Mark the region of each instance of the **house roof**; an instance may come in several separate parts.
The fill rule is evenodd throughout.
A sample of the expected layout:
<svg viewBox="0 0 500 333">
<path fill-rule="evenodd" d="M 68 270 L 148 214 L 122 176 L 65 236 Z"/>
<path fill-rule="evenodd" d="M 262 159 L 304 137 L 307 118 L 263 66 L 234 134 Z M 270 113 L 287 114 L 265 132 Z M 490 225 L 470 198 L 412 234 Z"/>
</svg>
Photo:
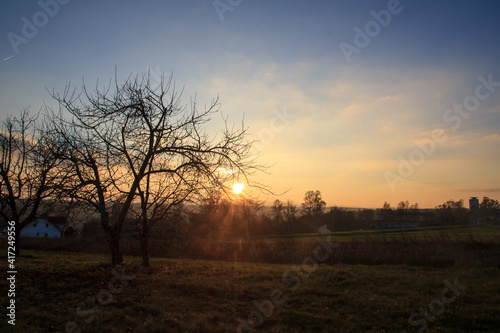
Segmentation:
<svg viewBox="0 0 500 333">
<path fill-rule="evenodd" d="M 66 217 L 58 216 L 48 216 L 50 217 L 38 218 L 33 221 L 34 222 L 40 220 L 48 221 L 49 222 L 54 225 L 60 226 L 64 226 L 67 222 L 67 218 Z"/>
</svg>

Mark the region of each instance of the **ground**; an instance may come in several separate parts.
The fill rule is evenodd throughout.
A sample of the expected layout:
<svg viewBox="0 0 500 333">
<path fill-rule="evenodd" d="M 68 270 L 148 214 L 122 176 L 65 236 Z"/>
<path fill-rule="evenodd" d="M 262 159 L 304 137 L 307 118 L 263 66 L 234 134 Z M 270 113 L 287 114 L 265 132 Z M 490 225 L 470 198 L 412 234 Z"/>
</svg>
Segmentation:
<svg viewBox="0 0 500 333">
<path fill-rule="evenodd" d="M 428 332 L 496 332 L 500 326 L 500 269 L 496 267 L 436 267 L 393 265 L 314 265 L 314 260 L 306 261 L 310 266 L 274 264 L 226 262 L 211 260 L 167 259 L 152 258 L 152 268 L 142 268 L 138 257 L 126 257 L 124 268 L 111 268 L 107 256 L 62 252 L 46 252 L 27 250 L 17 259 L 16 327 L 9 326 L 4 316 L 1 332 L 85 332 L 239 332 L 246 332 L 255 327 L 255 332 L 415 332 L 428 326 Z M 8 287 L 5 279 L 0 283 L 6 295 Z"/>
</svg>

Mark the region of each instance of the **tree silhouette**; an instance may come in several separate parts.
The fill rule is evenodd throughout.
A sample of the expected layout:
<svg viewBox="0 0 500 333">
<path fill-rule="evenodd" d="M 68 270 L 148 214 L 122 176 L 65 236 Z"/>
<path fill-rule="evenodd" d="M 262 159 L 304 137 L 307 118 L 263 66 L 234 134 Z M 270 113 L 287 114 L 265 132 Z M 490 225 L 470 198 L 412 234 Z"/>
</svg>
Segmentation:
<svg viewBox="0 0 500 333">
<path fill-rule="evenodd" d="M 467 219 L 467 210 L 464 206 L 463 200 L 455 201 L 450 199 L 441 205 L 437 206 L 438 212 L 439 217 L 442 223 L 450 225 L 450 224 L 461 223 L 465 222 Z"/>
<path fill-rule="evenodd" d="M 291 200 L 287 200 L 287 202 L 285 206 L 284 207 L 284 216 L 285 220 L 290 227 L 291 222 L 292 224 L 296 219 L 297 212 L 297 208 L 296 206 Z"/>
<path fill-rule="evenodd" d="M 29 109 L 24 109 L 19 118 L 13 117 L 7 118 L 0 133 L 0 215 L 7 221 L 15 221 L 16 253 L 19 254 L 21 240 L 20 236 L 21 230 L 36 218 L 48 216 L 61 197 L 60 184 L 65 181 L 65 171 L 59 168 L 60 161 L 59 157 L 65 147 L 53 143 L 51 135 L 46 132 L 45 124 L 30 114 Z"/>
<path fill-rule="evenodd" d="M 304 216 L 318 216 L 323 213 L 323 209 L 326 205 L 325 201 L 322 200 L 321 192 L 318 190 L 314 191 L 310 190 L 311 191 L 307 191 L 304 197 L 304 203 L 302 203 L 302 208 Z"/>
<path fill-rule="evenodd" d="M 273 202 L 272 211 L 272 218 L 275 224 L 278 224 L 283 223 L 284 219 L 284 213 L 285 207 L 284 209 L 284 204 L 281 200 L 277 199 Z"/>
<path fill-rule="evenodd" d="M 108 238 L 113 264 L 120 264 L 122 259 L 119 247 L 120 234 L 127 218 L 135 222 L 140 239 L 143 264 L 149 266 L 149 237 L 155 224 L 165 221 L 174 208 L 187 201 L 195 201 L 214 190 L 229 191 L 229 184 L 236 178 L 244 179 L 251 185 L 260 187 L 249 183 L 248 175 L 266 168 L 257 164 L 250 153 L 252 142 L 246 139 L 247 131 L 243 124 L 229 127 L 225 117 L 223 129 L 218 134 L 210 136 L 205 129 L 212 116 L 219 113 L 218 97 L 203 110 L 199 110 L 195 101 L 191 101 L 190 108 L 182 107 L 180 103 L 181 94 L 176 92 L 171 77 L 162 79 L 158 86 L 151 83 L 149 73 L 134 78 L 130 77 L 120 85 L 116 77 L 113 85 L 103 89 L 96 88 L 89 92 L 84 84 L 81 94 L 71 90 L 68 84 L 63 94 L 51 93 L 63 109 L 70 113 L 74 118 L 67 122 L 63 116 L 52 117 L 61 136 L 71 147 L 67 159 L 73 167 L 73 187 L 70 191 L 74 197 L 90 204 L 101 213 L 101 224 Z M 120 207 L 112 220 L 109 216 L 109 206 L 118 203 Z"/>
</svg>

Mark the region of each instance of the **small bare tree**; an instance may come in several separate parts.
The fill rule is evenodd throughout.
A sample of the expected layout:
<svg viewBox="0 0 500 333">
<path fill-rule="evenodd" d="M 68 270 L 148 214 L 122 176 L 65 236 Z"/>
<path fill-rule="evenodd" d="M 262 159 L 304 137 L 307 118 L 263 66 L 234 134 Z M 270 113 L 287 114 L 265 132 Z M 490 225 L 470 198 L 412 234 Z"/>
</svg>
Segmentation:
<svg viewBox="0 0 500 333">
<path fill-rule="evenodd" d="M 286 222 L 287 228 L 287 232 L 290 232 L 292 224 L 296 221 L 297 215 L 297 208 L 295 204 L 290 200 L 287 200 L 287 202 L 284 208 L 284 217 Z"/>
<path fill-rule="evenodd" d="M 272 211 L 272 218 L 274 222 L 274 223 L 279 224 L 283 222 L 284 220 L 284 213 L 285 207 L 284 209 L 284 204 L 281 200 L 277 199 L 273 202 Z"/>
<path fill-rule="evenodd" d="M 44 123 L 37 121 L 37 116 L 30 115 L 28 108 L 21 112 L 20 118 L 10 117 L 5 121 L 0 134 L 0 214 L 3 219 L 10 221 L 15 221 L 16 253 L 19 253 L 20 245 L 20 231 L 37 217 L 46 217 L 58 202 L 60 195 L 60 184 L 65 181 L 64 170 L 59 170 L 60 156 L 64 148 L 53 143 L 51 136 L 46 133 L 46 128 Z"/>
<path fill-rule="evenodd" d="M 314 217 L 320 216 L 323 212 L 323 210 L 326 205 L 325 201 L 322 200 L 322 196 L 319 190 L 314 191 L 310 190 L 311 191 L 307 191 L 304 197 L 304 203 L 302 203 L 303 214 L 306 216 L 316 216 Z"/>
<path fill-rule="evenodd" d="M 205 193 L 218 189 L 228 191 L 228 183 L 238 175 L 249 183 L 248 175 L 265 167 L 256 164 L 250 153 L 251 142 L 246 140 L 247 129 L 242 125 L 230 128 L 224 118 L 225 127 L 217 134 L 209 137 L 205 129 L 212 115 L 219 113 L 218 99 L 213 100 L 204 110 L 199 110 L 193 101 L 189 109 L 180 105 L 180 96 L 173 87 L 171 76 L 167 81 L 163 78 L 158 86 L 151 84 L 149 73 L 135 78 L 130 77 L 121 85 L 115 77 L 114 85 L 100 91 L 99 87 L 90 92 L 83 86 L 82 92 L 78 94 L 67 86 L 63 94 L 51 93 L 62 108 L 74 116 L 71 122 L 64 121 L 62 116 L 56 117 L 60 132 L 68 132 L 69 127 L 78 129 L 78 136 L 63 135 L 64 141 L 70 143 L 75 153 L 71 153 L 69 160 L 73 166 L 73 196 L 80 198 L 79 190 L 89 196 L 95 207 L 101 210 L 101 224 L 109 238 L 113 264 L 120 264 L 122 260 L 119 248 L 119 237 L 126 219 L 133 219 L 138 226 L 144 265 L 149 266 L 148 238 L 154 225 L 165 219 L 174 207 L 187 201 L 194 201 Z M 115 221 L 102 221 L 105 217 L 109 199 L 120 197 L 122 202 Z M 85 173 L 81 168 L 82 164 L 86 169 Z"/>
</svg>

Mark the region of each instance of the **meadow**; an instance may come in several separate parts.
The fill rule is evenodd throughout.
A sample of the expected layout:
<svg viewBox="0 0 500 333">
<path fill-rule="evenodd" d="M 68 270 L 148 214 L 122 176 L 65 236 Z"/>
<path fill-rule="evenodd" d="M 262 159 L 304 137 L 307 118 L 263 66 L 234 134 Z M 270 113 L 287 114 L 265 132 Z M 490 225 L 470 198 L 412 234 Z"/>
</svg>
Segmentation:
<svg viewBox="0 0 500 333">
<path fill-rule="evenodd" d="M 424 240 L 429 240 L 430 238 L 447 239 L 458 241 L 466 239 L 475 238 L 479 241 L 491 241 L 500 238 L 500 226 L 496 225 L 467 225 L 436 226 L 420 227 L 416 228 L 398 229 L 365 230 L 355 231 L 335 232 L 328 234 L 333 238 L 340 241 L 345 240 L 358 240 L 401 239 Z M 312 234 L 307 234 L 278 235 L 269 237 L 271 239 L 292 239 L 304 241 L 309 241 L 316 237 L 325 235 L 320 233 Z"/>
<path fill-rule="evenodd" d="M 453 236 L 458 228 L 414 232 L 428 232 L 434 237 L 392 238 L 391 231 L 376 239 L 359 238 L 357 234 L 341 237 L 335 234 L 329 239 L 309 235 L 314 242 L 290 240 L 255 240 L 250 244 L 235 242 L 244 251 L 253 251 L 253 260 L 244 260 L 214 247 L 198 247 L 198 251 L 213 251 L 206 259 L 193 259 L 185 257 L 151 258 L 152 268 L 142 268 L 140 256 L 126 256 L 123 268 L 113 268 L 105 254 L 33 249 L 22 251 L 16 262 L 18 273 L 16 297 L 17 316 L 15 329 L 2 320 L 1 332 L 296 332 L 497 332 L 500 326 L 500 275 L 498 238 L 480 236 L 481 228 L 475 233 Z M 1 281 L 1 288 L 7 290 L 6 280 Z M 445 243 L 438 247 L 436 236 Z M 256 244 L 264 246 L 259 251 Z"/>
</svg>

